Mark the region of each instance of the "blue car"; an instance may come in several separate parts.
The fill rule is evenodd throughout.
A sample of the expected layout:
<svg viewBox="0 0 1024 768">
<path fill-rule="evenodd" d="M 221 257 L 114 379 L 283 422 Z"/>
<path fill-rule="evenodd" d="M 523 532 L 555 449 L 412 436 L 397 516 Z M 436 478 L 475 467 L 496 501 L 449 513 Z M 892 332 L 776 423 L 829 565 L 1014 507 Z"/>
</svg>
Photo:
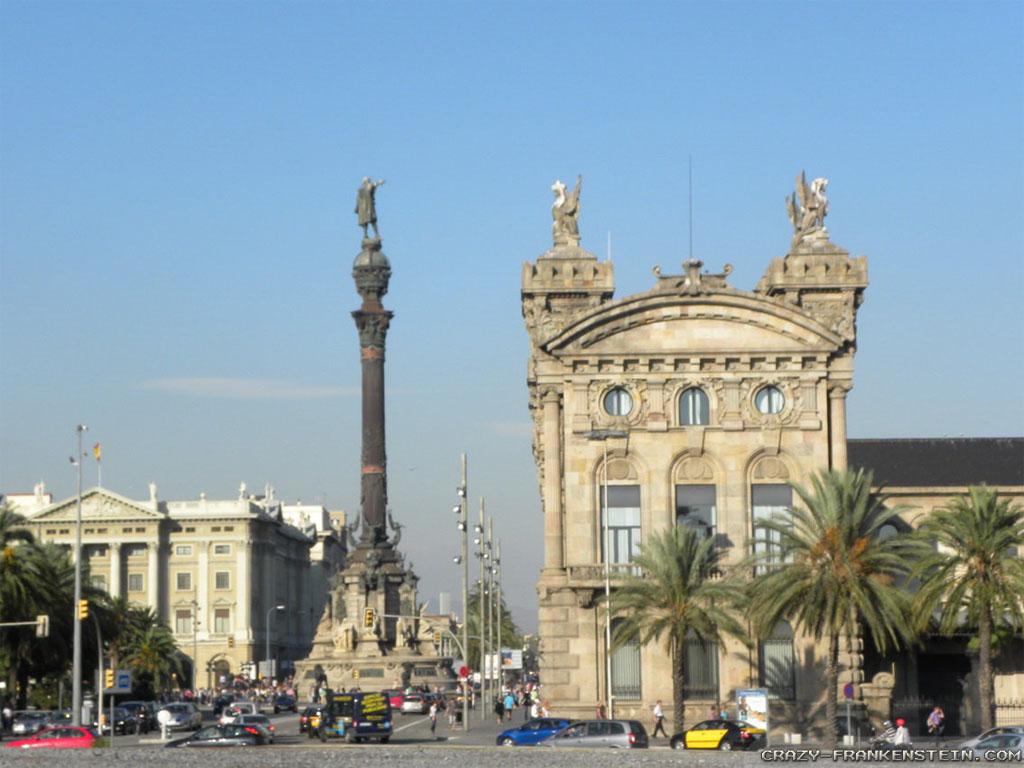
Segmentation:
<svg viewBox="0 0 1024 768">
<path fill-rule="evenodd" d="M 503 731 L 497 738 L 496 743 L 500 746 L 519 746 L 534 745 L 570 725 L 570 720 L 559 718 L 538 718 L 527 722 L 519 727 Z"/>
</svg>

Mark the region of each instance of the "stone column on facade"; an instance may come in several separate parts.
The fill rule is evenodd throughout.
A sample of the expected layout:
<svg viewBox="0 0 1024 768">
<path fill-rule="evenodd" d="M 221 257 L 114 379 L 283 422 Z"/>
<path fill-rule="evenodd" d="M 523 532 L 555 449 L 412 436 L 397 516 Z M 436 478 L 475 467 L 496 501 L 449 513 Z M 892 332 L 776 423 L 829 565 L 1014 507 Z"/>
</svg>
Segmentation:
<svg viewBox="0 0 1024 768">
<path fill-rule="evenodd" d="M 148 552 L 147 597 L 148 604 L 155 612 L 159 616 L 164 616 L 163 607 L 161 603 L 159 586 L 160 556 L 160 544 L 158 540 L 147 542 Z"/>
<path fill-rule="evenodd" d="M 110 567 L 111 571 L 110 580 L 110 595 L 115 598 L 121 597 L 121 573 L 122 569 L 121 550 L 121 542 L 113 542 L 110 546 Z"/>
<path fill-rule="evenodd" d="M 236 638 L 239 636 L 237 632 L 242 631 L 241 637 L 244 642 L 252 638 L 251 630 L 250 609 L 251 602 L 250 591 L 250 561 L 252 549 L 252 540 L 247 538 L 238 542 L 236 558 L 236 594 L 237 604 L 235 620 L 233 628 Z"/>
<path fill-rule="evenodd" d="M 210 590 L 209 581 L 208 542 L 195 542 L 198 549 L 198 579 L 196 597 L 195 617 L 198 623 L 197 639 L 204 640 L 208 639 L 210 631 L 208 611 Z"/>
<path fill-rule="evenodd" d="M 829 387 L 829 423 L 831 467 L 836 470 L 845 470 L 847 466 L 847 440 L 845 398 L 851 387 L 846 383 L 832 383 Z"/>
<path fill-rule="evenodd" d="M 545 562 L 545 569 L 555 570 L 564 568 L 563 541 L 562 500 L 561 478 L 562 474 L 561 461 L 562 447 L 561 443 L 560 394 L 557 388 L 546 388 L 542 393 L 543 410 L 544 464 Z"/>
</svg>

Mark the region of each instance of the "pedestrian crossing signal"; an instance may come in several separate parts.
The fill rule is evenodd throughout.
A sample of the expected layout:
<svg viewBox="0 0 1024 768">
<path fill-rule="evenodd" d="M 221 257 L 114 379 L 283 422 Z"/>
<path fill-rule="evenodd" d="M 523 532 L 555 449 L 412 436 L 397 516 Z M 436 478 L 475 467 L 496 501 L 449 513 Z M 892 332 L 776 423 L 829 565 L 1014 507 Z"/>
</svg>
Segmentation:
<svg viewBox="0 0 1024 768">
<path fill-rule="evenodd" d="M 375 622 L 375 609 L 369 607 L 364 610 L 364 628 L 373 629 Z"/>
<path fill-rule="evenodd" d="M 88 618 L 89 614 L 89 607 L 88 600 L 84 599 L 80 599 L 78 603 L 78 611 L 77 615 L 80 620 L 84 620 Z"/>
</svg>

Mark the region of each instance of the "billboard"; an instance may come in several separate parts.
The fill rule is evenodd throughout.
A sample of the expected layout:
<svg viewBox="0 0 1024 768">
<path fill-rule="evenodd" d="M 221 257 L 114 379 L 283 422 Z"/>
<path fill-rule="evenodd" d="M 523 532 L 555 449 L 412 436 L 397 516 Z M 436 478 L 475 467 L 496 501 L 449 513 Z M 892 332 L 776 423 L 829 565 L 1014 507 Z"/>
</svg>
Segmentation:
<svg viewBox="0 0 1024 768">
<path fill-rule="evenodd" d="M 736 702 L 737 720 L 745 722 L 757 728 L 768 729 L 768 689 L 738 689 L 736 693 Z"/>
</svg>

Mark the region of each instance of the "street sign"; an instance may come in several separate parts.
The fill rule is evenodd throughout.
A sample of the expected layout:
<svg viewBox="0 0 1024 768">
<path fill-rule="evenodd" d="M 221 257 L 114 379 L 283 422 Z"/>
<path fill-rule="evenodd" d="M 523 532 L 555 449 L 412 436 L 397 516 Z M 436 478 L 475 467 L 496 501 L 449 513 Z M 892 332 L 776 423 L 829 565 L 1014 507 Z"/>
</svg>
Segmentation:
<svg viewBox="0 0 1024 768">
<path fill-rule="evenodd" d="M 849 682 L 844 685 L 843 690 L 843 694 L 846 699 L 853 699 L 855 691 L 853 682 Z"/>
<path fill-rule="evenodd" d="M 105 687 L 104 693 L 109 694 L 114 694 L 131 693 L 132 689 L 132 675 L 130 670 L 114 670 L 107 670 L 107 672 L 114 672 L 113 679 L 113 685 Z"/>
<path fill-rule="evenodd" d="M 464 665 L 459 668 L 458 674 L 460 678 L 467 678 L 469 675 L 470 669 Z"/>
</svg>

